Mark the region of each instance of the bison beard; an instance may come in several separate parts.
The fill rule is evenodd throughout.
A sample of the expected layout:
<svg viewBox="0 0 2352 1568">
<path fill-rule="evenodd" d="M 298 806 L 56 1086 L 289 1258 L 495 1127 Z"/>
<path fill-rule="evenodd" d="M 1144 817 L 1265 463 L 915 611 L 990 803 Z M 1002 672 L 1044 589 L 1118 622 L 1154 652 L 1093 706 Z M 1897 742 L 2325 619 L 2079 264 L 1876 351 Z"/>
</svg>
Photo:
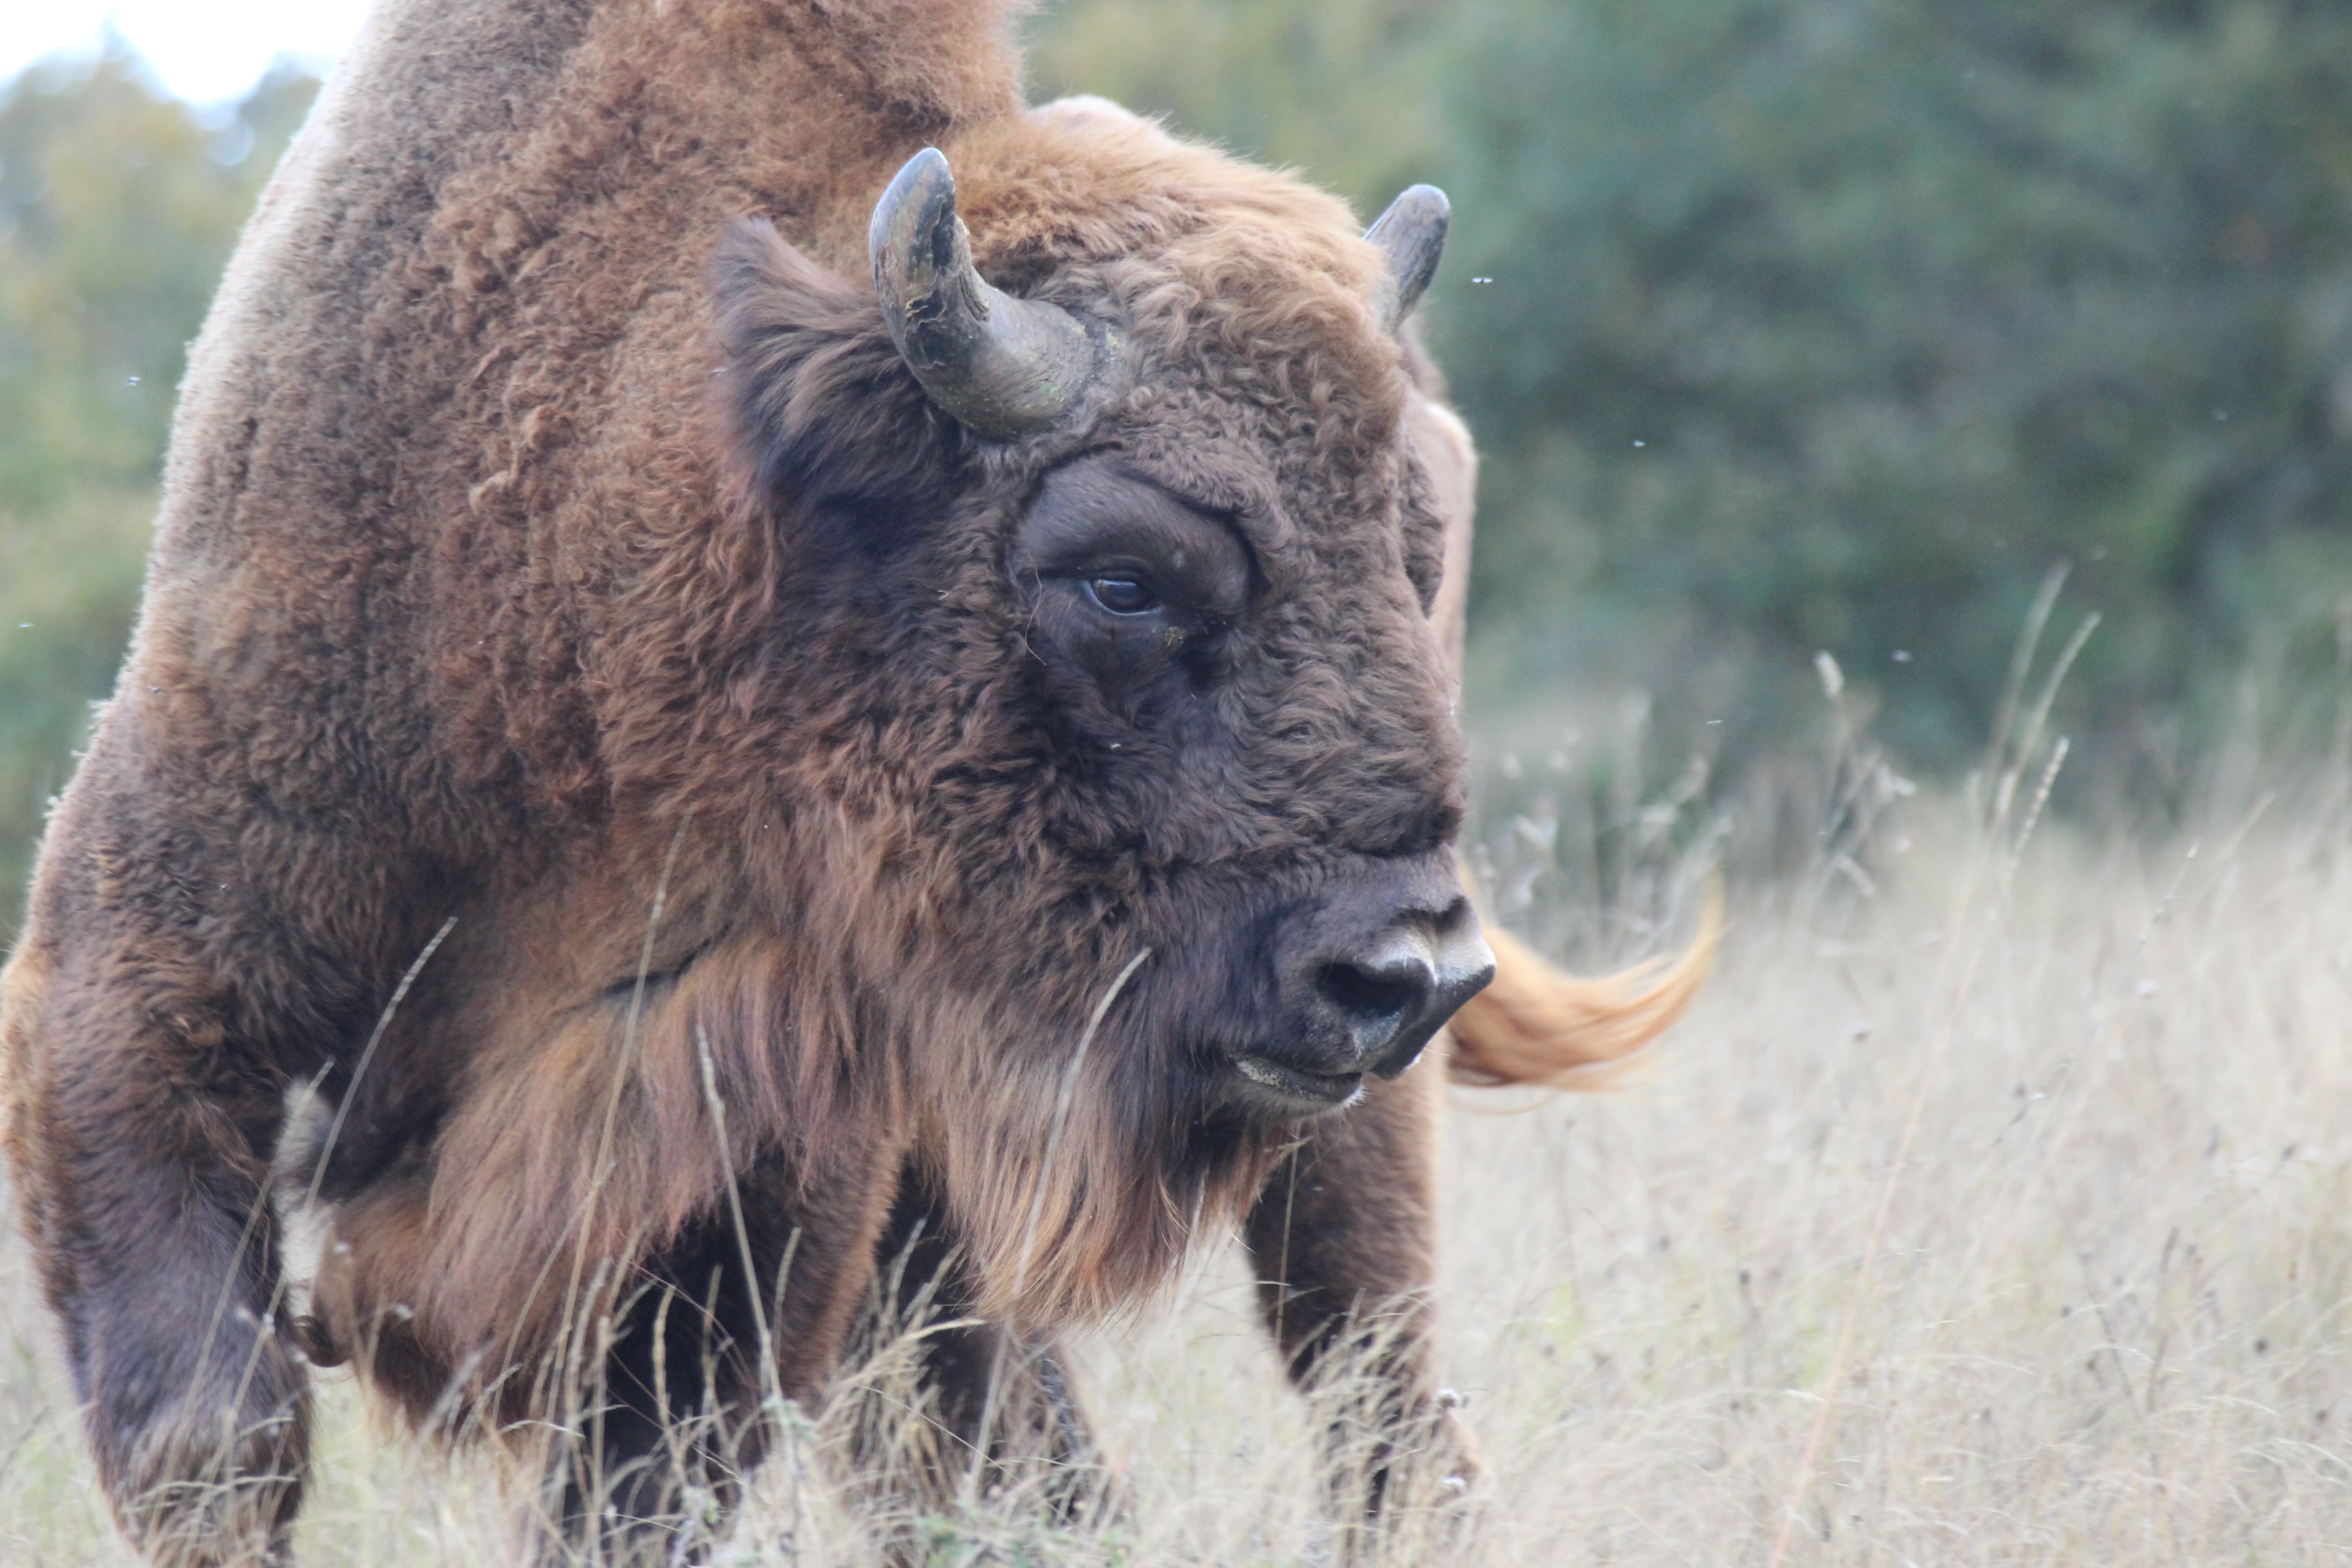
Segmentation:
<svg viewBox="0 0 2352 1568">
<path fill-rule="evenodd" d="M 46 842 L 26 934 L 0 985 L 6 1146 L 109 1497 L 156 1561 L 230 1563 L 284 1553 L 306 1464 L 307 1363 L 345 1360 L 429 1431 L 516 1440 L 554 1426 L 541 1552 L 659 1556 L 690 1542 L 769 1442 L 768 1395 L 821 1406 L 835 1373 L 917 1308 L 958 1325 L 905 1343 L 930 1442 L 887 1441 L 865 1395 L 844 1395 L 852 1491 L 877 1507 L 941 1506 L 1037 1459 L 1055 1507 L 1087 1504 L 1089 1447 L 1052 1336 L 1139 1300 L 1198 1238 L 1241 1228 L 1293 1376 L 1343 1360 L 1372 1372 L 1340 1506 L 1380 1506 L 1412 1450 L 1438 1478 L 1468 1462 L 1430 1374 L 1432 1069 L 1412 1060 L 1483 975 L 1485 952 L 1451 867 L 1463 790 L 1448 667 L 1468 524 L 1469 447 L 1399 324 L 1435 265 L 1443 198 L 1412 192 L 1366 238 L 1333 200 L 1088 100 L 1024 110 L 1001 5 L 754 0 L 401 0 L 381 7 L 266 195 L 190 362 L 138 641 Z M 1515 950 L 1496 988 L 1461 1014 L 1454 1070 L 1482 1081 L 1543 1081 L 1637 1047 L 1686 1000 L 1703 954 L 1648 984 L 1575 985 Z"/>
</svg>

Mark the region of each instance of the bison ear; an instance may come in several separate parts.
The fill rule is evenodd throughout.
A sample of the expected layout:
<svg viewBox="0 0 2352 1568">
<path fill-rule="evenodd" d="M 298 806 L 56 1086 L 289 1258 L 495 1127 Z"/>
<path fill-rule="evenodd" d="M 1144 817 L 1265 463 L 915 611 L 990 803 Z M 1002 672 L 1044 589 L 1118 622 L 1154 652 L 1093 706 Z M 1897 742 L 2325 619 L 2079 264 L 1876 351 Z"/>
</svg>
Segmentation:
<svg viewBox="0 0 2352 1568">
<path fill-rule="evenodd" d="M 711 271 L 725 405 L 740 459 L 763 499 L 801 510 L 824 507 L 860 514 L 906 508 L 945 492 L 965 440 L 954 423 L 937 408 L 902 359 L 870 285 L 841 278 L 804 258 L 763 221 L 745 218 L 732 226 L 719 247 Z"/>
<path fill-rule="evenodd" d="M 1391 332 L 1399 327 L 1425 291 L 1438 268 L 1450 221 L 1450 202 L 1441 190 L 1426 184 L 1414 185 L 1402 192 L 1366 232 L 1364 238 L 1381 248 L 1387 258 L 1386 276 L 1381 291 L 1380 305 L 1384 323 Z"/>
</svg>

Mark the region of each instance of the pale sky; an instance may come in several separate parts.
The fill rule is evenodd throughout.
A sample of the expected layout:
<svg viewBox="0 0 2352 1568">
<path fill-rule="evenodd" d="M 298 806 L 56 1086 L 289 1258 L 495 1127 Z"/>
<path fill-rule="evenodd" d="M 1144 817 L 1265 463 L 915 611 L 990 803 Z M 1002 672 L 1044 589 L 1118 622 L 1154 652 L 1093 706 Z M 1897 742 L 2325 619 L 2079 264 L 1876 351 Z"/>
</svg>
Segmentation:
<svg viewBox="0 0 2352 1568">
<path fill-rule="evenodd" d="M 321 71 L 349 45 L 369 0 L 0 0 L 0 81 L 5 81 L 37 60 L 57 52 L 95 53 L 109 20 L 142 58 L 167 91 L 199 104 L 241 97 L 278 57 L 289 55 Z"/>
</svg>

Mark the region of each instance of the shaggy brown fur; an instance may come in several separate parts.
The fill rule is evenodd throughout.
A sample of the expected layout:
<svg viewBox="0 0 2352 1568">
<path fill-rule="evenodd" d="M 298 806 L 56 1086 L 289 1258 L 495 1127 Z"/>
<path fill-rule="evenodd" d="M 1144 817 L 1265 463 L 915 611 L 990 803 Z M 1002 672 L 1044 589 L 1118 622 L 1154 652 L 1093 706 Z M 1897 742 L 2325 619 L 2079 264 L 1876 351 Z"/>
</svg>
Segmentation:
<svg viewBox="0 0 2352 1568">
<path fill-rule="evenodd" d="M 1270 1316 L 1302 1377 L 1370 1306 L 1408 1302 L 1380 1415 L 1401 1441 L 1445 1434 L 1426 1364 L 1431 1069 L 1369 1086 L 1364 1104 L 1300 1127 L 1236 1100 L 1227 1057 L 1281 1023 L 1255 956 L 1271 933 L 1396 868 L 1444 868 L 1463 798 L 1444 653 L 1433 626 L 1451 486 L 1466 550 L 1467 441 L 1412 385 L 1373 302 L 1382 259 L 1330 197 L 1091 103 L 1024 111 L 1002 5 L 969 0 L 401 0 L 382 5 L 266 195 L 191 360 L 140 630 L 120 688 L 50 827 L 25 938 L 0 989 L 7 1149 L 110 1497 L 159 1561 L 226 1563 L 281 1550 L 301 1489 L 309 1359 L 349 1357 L 419 1422 L 452 1431 L 579 1418 L 555 1471 L 574 1539 L 604 1504 L 661 1533 L 686 1479 L 654 1460 L 680 1411 L 820 1397 L 887 1255 L 929 1236 L 928 1278 L 1024 1345 L 1138 1300 L 1200 1237 L 1242 1223 L 1266 1272 Z M 928 142 L 950 158 L 980 268 L 998 286 L 1118 324 L 1122 379 L 1082 428 L 1007 444 L 978 441 L 933 407 L 895 354 L 865 270 L 866 219 L 891 172 Z M 1007 563 L 1047 475 L 1083 462 L 1230 531 L 1249 567 L 1247 607 L 1158 661 L 1081 668 Z M 293 1322 L 272 1185 L 327 1226 L 307 1320 Z M 1504 1046 L 1549 1026 L 1522 1009 L 1467 1033 L 1460 1062 L 1486 1077 L 1544 1076 Z M 995 1442 L 968 1393 L 972 1350 L 940 1377 L 944 1427 Z M 1011 1423 L 1062 1422 L 1038 1373 L 997 1406 Z M 713 1473 L 757 1458 L 757 1440 L 701 1458 Z"/>
</svg>

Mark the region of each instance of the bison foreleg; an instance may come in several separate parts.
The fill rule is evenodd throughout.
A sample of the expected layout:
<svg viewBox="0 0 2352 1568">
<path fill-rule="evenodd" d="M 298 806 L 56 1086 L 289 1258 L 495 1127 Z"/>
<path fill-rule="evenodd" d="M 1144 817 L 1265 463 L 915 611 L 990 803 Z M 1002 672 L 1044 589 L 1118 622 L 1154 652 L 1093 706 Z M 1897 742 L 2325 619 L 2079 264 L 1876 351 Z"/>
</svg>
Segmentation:
<svg viewBox="0 0 2352 1568">
<path fill-rule="evenodd" d="M 597 1562 L 630 1565 L 698 1560 L 722 1531 L 740 1500 L 744 1479 L 764 1453 L 769 1436 L 759 1415 L 761 1384 L 752 1298 L 740 1267 L 706 1235 L 691 1237 L 649 1269 L 650 1278 L 615 1308 L 600 1373 L 588 1380 L 554 1456 L 555 1527 L 542 1541 L 539 1556 L 549 1563 Z"/>
<path fill-rule="evenodd" d="M 971 1506 L 1027 1512 L 1066 1523 L 1092 1522 L 1115 1510 L 1116 1496 L 1063 1357 L 1052 1342 L 1022 1336 L 971 1316 L 977 1292 L 942 1203 L 911 1173 L 906 1177 L 878 1251 L 879 1266 L 849 1372 L 831 1418 L 845 1429 L 852 1498 L 898 1562 L 928 1562 L 925 1531 L 948 1526 Z"/>
<path fill-rule="evenodd" d="M 1431 1300 L 1434 1258 L 1434 1098 L 1443 1068 L 1433 1058 L 1394 1083 L 1370 1080 L 1363 1103 L 1310 1123 L 1297 1148 L 1277 1166 L 1247 1218 L 1245 1235 L 1257 1276 L 1262 1310 L 1292 1377 L 1325 1416 L 1333 1506 L 1344 1528 L 1412 1502 L 1449 1502 L 1465 1491 L 1475 1474 L 1475 1449 L 1434 1379 Z"/>
<path fill-rule="evenodd" d="M 307 1369 L 279 1330 L 278 1236 L 265 1191 L 280 1103 L 260 1074 L 241 1070 L 234 1041 L 203 1003 L 132 987 L 123 974 L 152 980 L 164 973 L 152 955 L 136 966 L 85 962 L 114 983 L 70 968 L 47 973 L 47 954 L 37 942 L 19 957 L 6 985 L 12 1152 L 47 1297 L 57 1314 L 104 1488 L 126 1531 L 152 1561 L 179 1568 L 279 1561 L 299 1499 L 307 1447 Z"/>
<path fill-rule="evenodd" d="M 751 1473 L 777 1444 L 780 1400 L 814 1409 L 841 1354 L 871 1271 L 897 1149 L 879 1137 L 845 1141 L 849 1152 L 815 1173 L 774 1157 L 742 1171 L 733 1196 L 639 1266 L 639 1280 L 614 1310 L 600 1370 L 588 1383 L 583 1408 L 566 1414 L 553 1462 L 553 1517 L 538 1547 L 542 1562 L 644 1564 L 701 1561 L 730 1527 Z"/>
</svg>

